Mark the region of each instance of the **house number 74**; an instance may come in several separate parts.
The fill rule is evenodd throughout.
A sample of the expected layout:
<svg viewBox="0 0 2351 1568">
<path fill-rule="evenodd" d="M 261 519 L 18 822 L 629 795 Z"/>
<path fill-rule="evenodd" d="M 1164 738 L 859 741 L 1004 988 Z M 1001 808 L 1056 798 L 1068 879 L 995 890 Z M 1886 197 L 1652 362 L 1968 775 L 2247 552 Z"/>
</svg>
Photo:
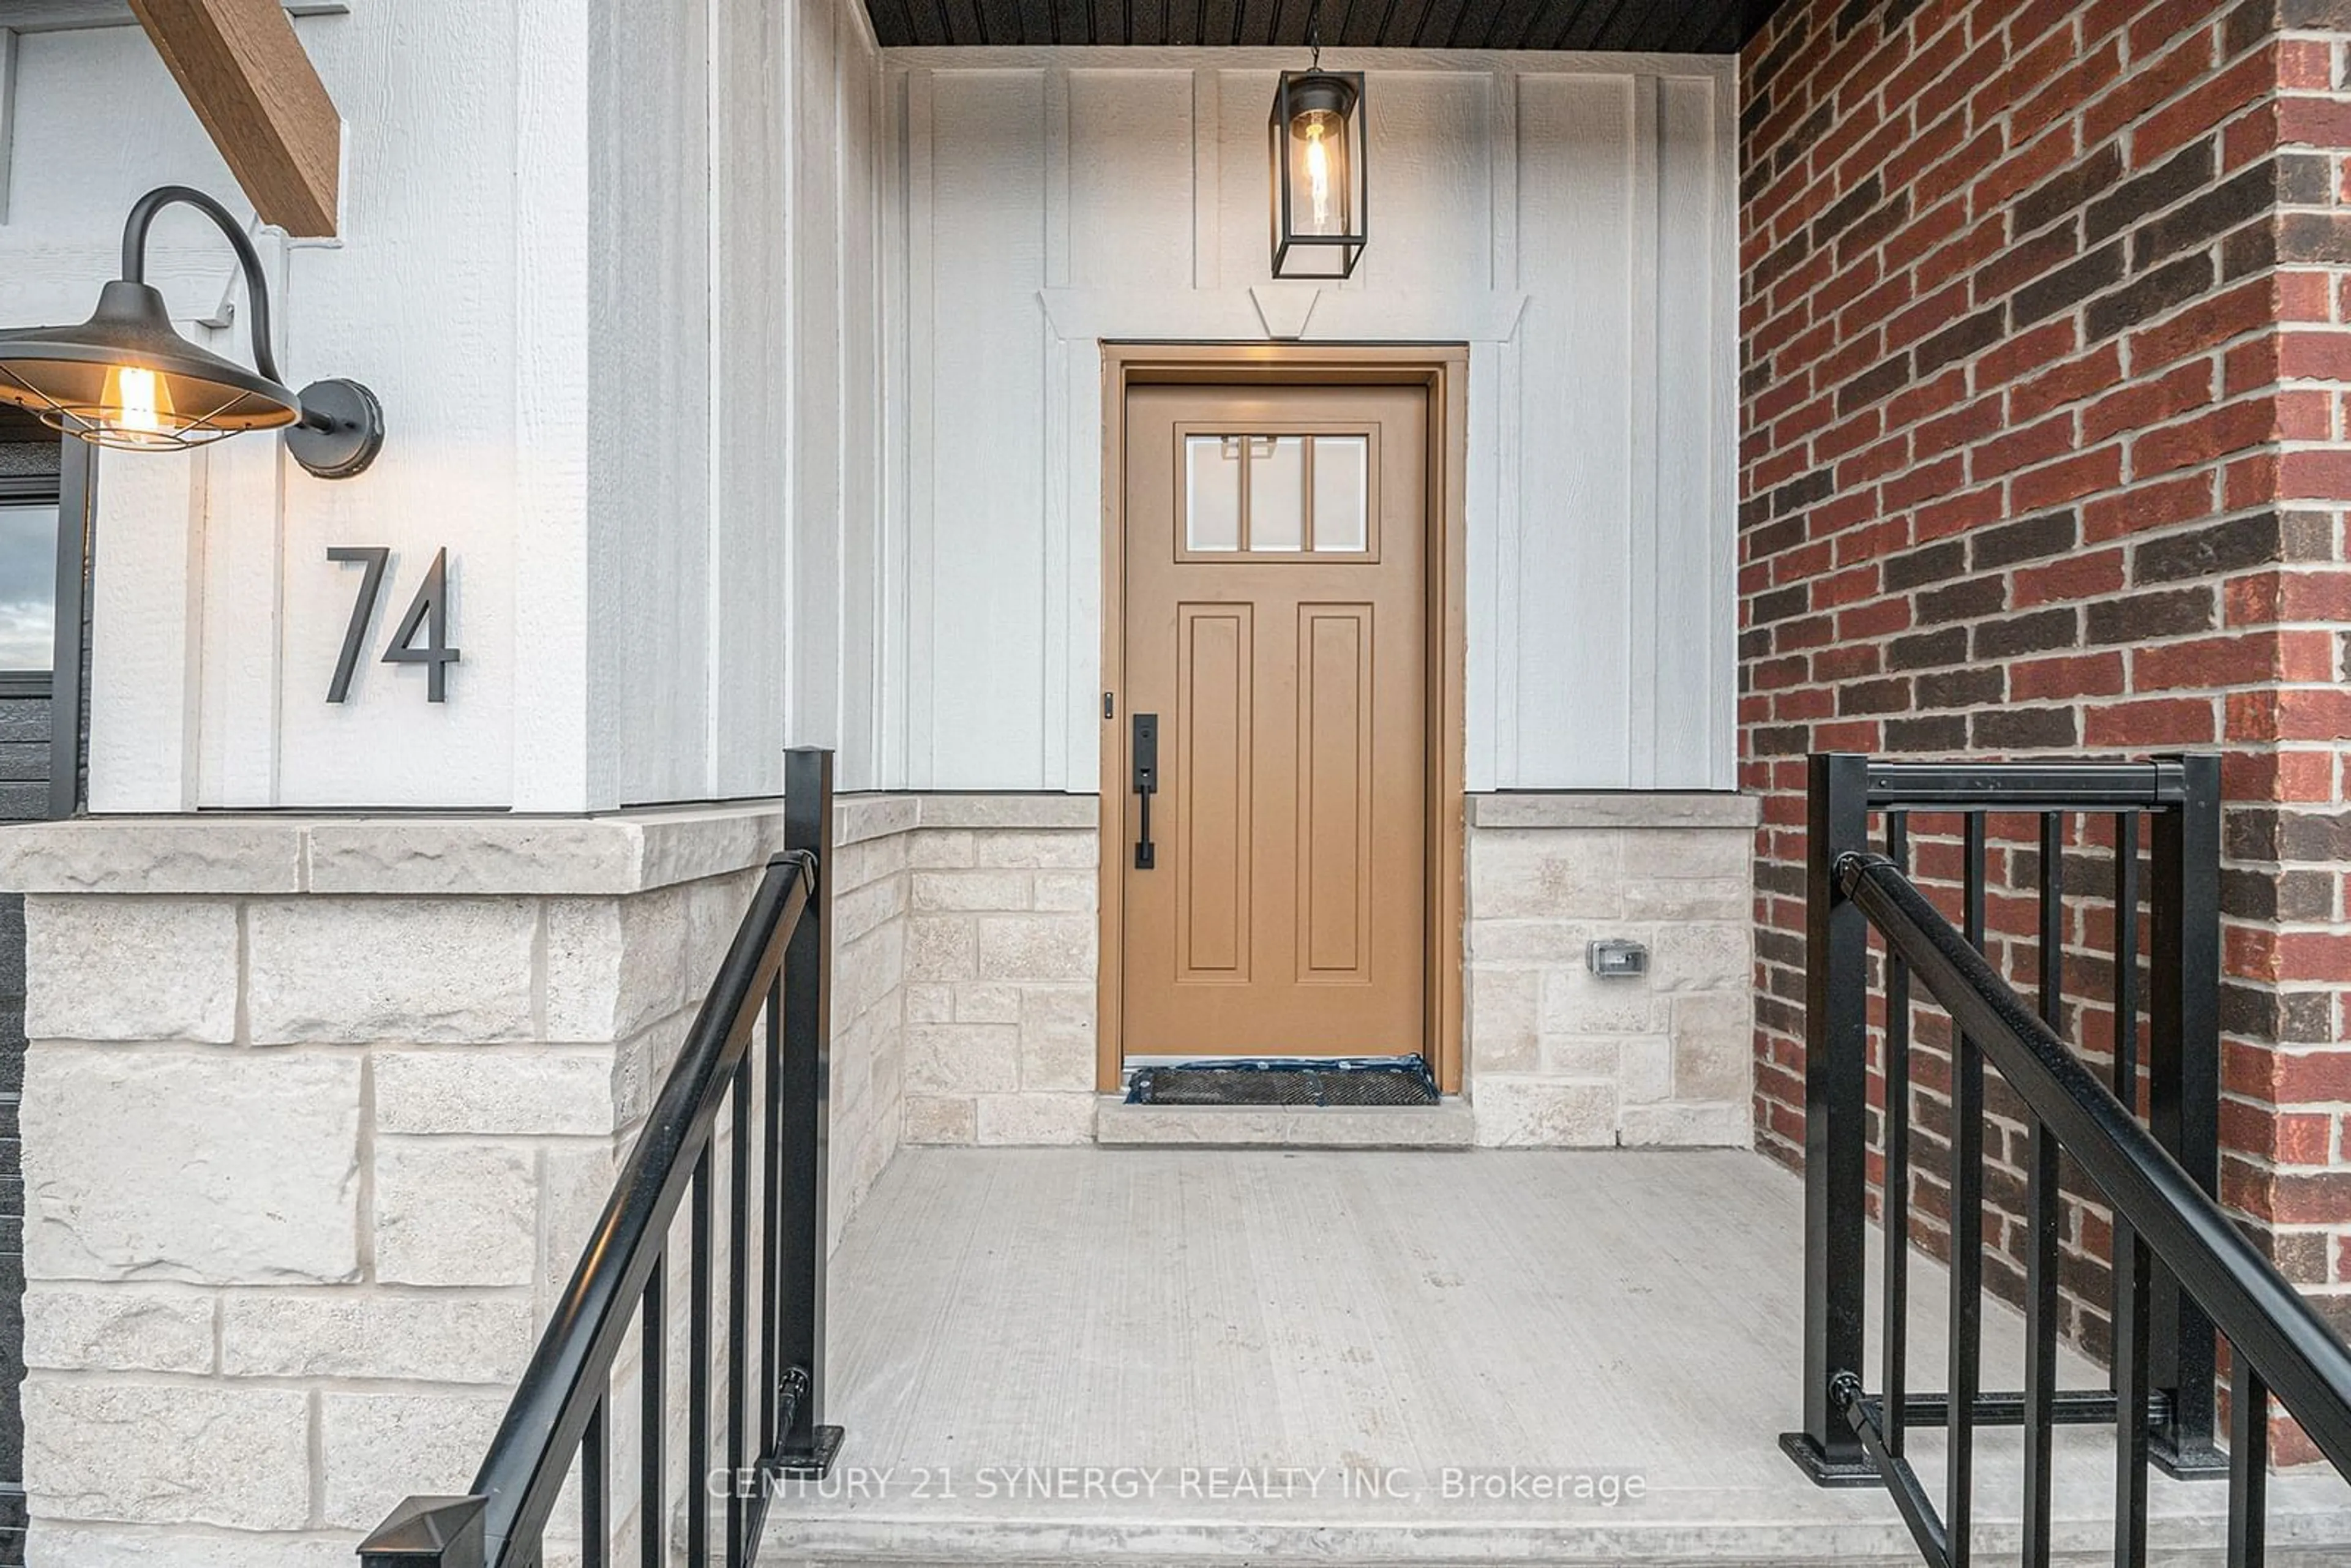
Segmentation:
<svg viewBox="0 0 2351 1568">
<path fill-rule="evenodd" d="M 427 666 L 427 700 L 433 703 L 445 703 L 447 668 L 460 659 L 459 650 L 447 645 L 446 548 L 437 553 L 381 659 L 387 664 L 422 664 Z M 390 554 L 387 547 L 329 548 L 327 557 L 329 562 L 363 565 L 364 572 L 326 700 L 338 705 L 346 701 L 382 588 Z M 423 646 L 415 646 L 420 629 L 426 638 Z"/>
</svg>

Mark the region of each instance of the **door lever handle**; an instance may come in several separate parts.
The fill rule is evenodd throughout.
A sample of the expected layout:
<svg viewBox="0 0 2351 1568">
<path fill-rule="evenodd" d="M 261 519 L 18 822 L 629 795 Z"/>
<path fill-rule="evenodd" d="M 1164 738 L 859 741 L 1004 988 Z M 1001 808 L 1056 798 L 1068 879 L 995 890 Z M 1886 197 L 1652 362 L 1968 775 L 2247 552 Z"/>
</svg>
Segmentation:
<svg viewBox="0 0 2351 1568">
<path fill-rule="evenodd" d="M 1132 788 L 1139 798 L 1139 834 L 1134 849 L 1135 869 L 1151 870 L 1155 866 L 1155 851 L 1151 830 L 1151 800 L 1158 787 L 1157 739 L 1158 722 L 1156 714 L 1136 712 L 1132 716 Z"/>
</svg>

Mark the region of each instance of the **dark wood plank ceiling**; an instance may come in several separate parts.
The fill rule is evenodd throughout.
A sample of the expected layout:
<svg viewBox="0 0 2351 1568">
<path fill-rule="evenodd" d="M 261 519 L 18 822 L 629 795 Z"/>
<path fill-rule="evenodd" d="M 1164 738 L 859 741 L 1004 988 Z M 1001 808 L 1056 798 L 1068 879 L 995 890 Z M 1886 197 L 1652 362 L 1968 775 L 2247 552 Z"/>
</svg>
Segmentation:
<svg viewBox="0 0 2351 1568">
<path fill-rule="evenodd" d="M 1326 48 L 1396 47 L 1734 52 L 1750 38 L 1781 0 L 1322 0 L 1320 33 Z M 1061 45 L 1305 47 L 1312 0 L 866 0 L 883 47 Z"/>
</svg>

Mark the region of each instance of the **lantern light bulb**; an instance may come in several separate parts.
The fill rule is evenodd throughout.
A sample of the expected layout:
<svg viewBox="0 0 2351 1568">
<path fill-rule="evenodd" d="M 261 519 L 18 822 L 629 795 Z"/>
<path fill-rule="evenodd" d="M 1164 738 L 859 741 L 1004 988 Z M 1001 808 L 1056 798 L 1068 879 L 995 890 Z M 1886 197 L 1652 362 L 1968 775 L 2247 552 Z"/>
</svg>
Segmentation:
<svg viewBox="0 0 2351 1568">
<path fill-rule="evenodd" d="M 1328 232 L 1330 225 L 1330 184 L 1329 154 L 1325 144 L 1323 129 L 1319 117 L 1308 126 L 1305 154 L 1316 232 Z"/>
<path fill-rule="evenodd" d="M 120 365 L 109 368 L 103 405 L 96 423 L 111 435 L 130 444 L 170 445 L 170 434 L 179 424 L 164 379 L 153 370 L 134 365 Z"/>
</svg>

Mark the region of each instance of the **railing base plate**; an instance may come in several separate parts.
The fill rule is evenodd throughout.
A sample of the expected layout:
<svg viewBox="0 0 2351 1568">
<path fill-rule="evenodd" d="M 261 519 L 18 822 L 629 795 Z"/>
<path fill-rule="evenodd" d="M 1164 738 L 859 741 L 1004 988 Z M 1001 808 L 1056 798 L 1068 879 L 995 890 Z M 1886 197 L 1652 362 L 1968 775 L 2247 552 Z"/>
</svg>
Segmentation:
<svg viewBox="0 0 2351 1568">
<path fill-rule="evenodd" d="M 2225 1479 L 2230 1476 L 2229 1455 L 2208 1439 L 2183 1448 L 2166 1443 L 2158 1434 L 2149 1434 L 2148 1457 L 2151 1462 L 2171 1479 L 2187 1481 Z"/>
<path fill-rule="evenodd" d="M 1825 1455 L 1806 1432 L 1794 1431 L 1780 1434 L 1779 1446 L 1817 1488 L 1876 1487 L 1882 1484 L 1882 1478 L 1872 1461 L 1856 1447 L 1851 1459 L 1834 1459 Z"/>
<path fill-rule="evenodd" d="M 799 1479 L 820 1479 L 828 1475 L 837 1458 L 844 1438 L 844 1429 L 839 1426 L 821 1426 L 814 1428 L 812 1448 L 802 1453 L 784 1452 L 777 1455 L 773 1470 L 781 1477 Z"/>
</svg>

